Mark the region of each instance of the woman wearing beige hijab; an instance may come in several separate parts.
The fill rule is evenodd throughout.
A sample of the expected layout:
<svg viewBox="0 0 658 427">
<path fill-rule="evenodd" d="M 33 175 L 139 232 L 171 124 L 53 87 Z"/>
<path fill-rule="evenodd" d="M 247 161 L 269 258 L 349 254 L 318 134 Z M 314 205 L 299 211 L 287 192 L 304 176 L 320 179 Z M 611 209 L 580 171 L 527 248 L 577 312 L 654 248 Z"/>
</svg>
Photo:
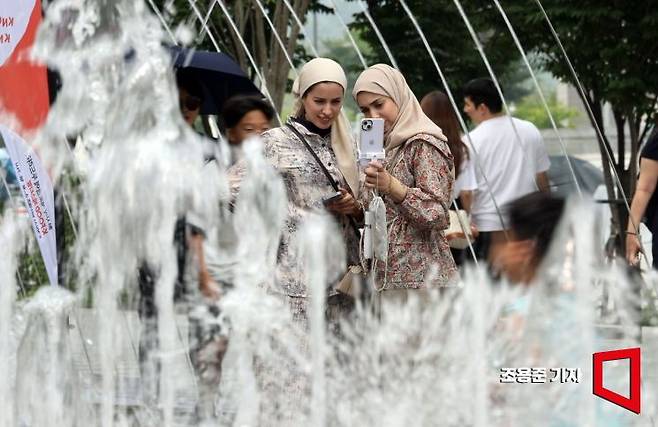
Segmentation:
<svg viewBox="0 0 658 427">
<path fill-rule="evenodd" d="M 294 112 L 285 125 L 266 132 L 262 135 L 265 146 L 265 156 L 283 178 L 288 198 L 288 213 L 279 248 L 275 291 L 286 296 L 296 318 L 306 325 L 307 319 L 306 312 L 309 293 L 304 278 L 301 261 L 298 257 L 298 232 L 301 224 L 313 213 L 330 213 L 339 225 L 346 248 L 348 265 L 358 265 L 358 230 L 355 225 L 363 218 L 362 206 L 357 202 L 359 181 L 353 140 L 350 136 L 349 126 L 342 114 L 342 105 L 347 83 L 345 73 L 339 64 L 327 58 L 315 58 L 304 65 L 293 85 L 293 93 L 297 98 Z M 352 305 L 351 298 L 339 293 L 329 286 L 330 290 L 327 299 L 327 312 L 329 321 Z M 324 201 L 337 193 L 322 167 L 329 173 L 342 195 L 327 205 Z M 331 271 L 336 282 L 344 276 L 344 272 Z"/>
<path fill-rule="evenodd" d="M 432 288 L 449 285 L 455 279 L 456 267 L 443 232 L 449 225 L 449 210 L 453 180 L 453 158 L 441 129 L 424 114 L 417 100 L 400 72 L 385 64 L 377 64 L 364 71 L 355 83 L 353 95 L 365 117 L 384 119 L 386 158 L 384 164 L 373 160 L 366 169 L 366 188 L 373 189 L 383 197 L 386 208 L 388 239 L 388 255 L 386 264 L 377 262 L 377 280 L 383 296 L 407 298 L 408 293 L 404 290 Z"/>
</svg>

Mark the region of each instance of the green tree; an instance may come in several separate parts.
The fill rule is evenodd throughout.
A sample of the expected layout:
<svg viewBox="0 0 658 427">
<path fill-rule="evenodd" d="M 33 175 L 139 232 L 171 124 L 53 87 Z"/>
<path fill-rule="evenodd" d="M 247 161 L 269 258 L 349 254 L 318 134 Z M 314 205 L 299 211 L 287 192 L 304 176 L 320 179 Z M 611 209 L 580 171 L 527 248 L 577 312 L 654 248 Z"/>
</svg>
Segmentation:
<svg viewBox="0 0 658 427">
<path fill-rule="evenodd" d="M 447 0 L 424 1 L 420 0 L 409 0 L 407 3 L 424 33 L 457 101 L 461 101 L 461 89 L 465 83 L 474 78 L 488 76 L 486 68 L 453 1 Z M 368 9 L 381 32 L 401 70 L 415 94 L 419 97 L 430 91 L 437 89 L 445 90 L 420 37 L 398 0 L 367 0 Z M 488 58 L 506 93 L 514 94 L 514 100 L 524 96 L 528 91 L 513 84 L 527 78 L 525 74 L 520 77 L 518 64 L 519 56 L 507 31 L 495 23 L 504 25 L 502 18 L 498 15 L 490 1 L 480 0 L 470 0 L 463 5 L 484 46 Z M 372 54 L 367 58 L 371 63 L 390 61 L 367 17 L 363 13 L 357 14 L 353 26 L 372 47 Z"/>
<path fill-rule="evenodd" d="M 321 54 L 336 61 L 341 64 L 346 73 L 349 87 L 344 100 L 344 108 L 350 120 L 355 120 L 359 110 L 351 94 L 351 88 L 361 72 L 363 71 L 363 66 L 356 52 L 347 35 L 341 38 L 331 39 L 324 42 Z M 371 56 L 371 46 L 366 42 L 362 38 L 358 33 L 351 31 L 358 47 L 365 56 Z"/>
<path fill-rule="evenodd" d="M 218 49 L 236 59 L 241 68 L 248 71 L 253 80 L 258 76 L 241 43 L 241 37 L 244 41 L 267 85 L 277 110 L 281 109 L 285 93 L 291 86 L 289 79 L 290 65 L 286 57 L 286 53 L 296 66 L 309 58 L 302 44 L 303 36 L 293 15 L 282 0 L 259 0 L 271 20 L 285 47 L 285 53 L 276 39 L 260 8 L 255 1 L 245 0 L 225 1 L 226 7 L 238 30 L 236 33 L 217 2 L 195 2 L 198 11 L 194 11 L 187 0 L 155 0 L 155 5 L 167 21 L 174 27 L 182 23 L 194 28 L 199 35 L 192 45 L 211 51 Z M 324 6 L 317 0 L 288 0 L 293 9 L 303 24 L 308 11 L 314 11 L 331 14 L 332 10 Z M 203 29 L 197 12 L 205 19 L 209 12 L 208 27 L 213 38 Z"/>
<path fill-rule="evenodd" d="M 549 116 L 541 100 L 537 94 L 530 94 L 523 98 L 515 105 L 514 116 L 531 122 L 541 129 L 551 128 L 552 126 Z M 547 104 L 556 123 L 557 127 L 572 127 L 571 120 L 579 115 L 577 110 L 563 105 L 558 102 L 554 92 L 546 97 Z"/>
<path fill-rule="evenodd" d="M 658 34 L 658 0 L 645 0 L 631 3 L 620 1 L 601 2 L 594 0 L 584 0 L 576 4 L 565 0 L 543 0 L 542 4 L 563 44 L 584 90 L 581 96 L 583 102 L 589 105 L 594 114 L 588 118 L 602 130 L 602 137 L 597 137 L 602 157 L 604 174 L 609 194 L 618 196 L 611 167 L 608 161 L 608 152 L 612 157 L 613 167 L 620 179 L 627 197 L 633 194 L 637 169 L 638 149 L 653 127 L 658 93 L 658 45 L 655 41 Z M 518 2 L 506 1 L 503 5 L 521 41 L 527 50 L 538 54 L 542 66 L 560 79 L 575 85 L 576 81 L 540 9 L 534 1 Z M 615 154 L 603 124 L 603 105 L 608 102 L 612 107 L 617 135 L 617 149 Z M 624 227 L 627 220 L 627 210 L 623 203 L 612 209 L 614 224 L 618 231 Z M 626 143 L 626 135 L 630 136 L 630 148 Z M 630 159 L 625 158 L 628 150 L 630 154 Z"/>
</svg>

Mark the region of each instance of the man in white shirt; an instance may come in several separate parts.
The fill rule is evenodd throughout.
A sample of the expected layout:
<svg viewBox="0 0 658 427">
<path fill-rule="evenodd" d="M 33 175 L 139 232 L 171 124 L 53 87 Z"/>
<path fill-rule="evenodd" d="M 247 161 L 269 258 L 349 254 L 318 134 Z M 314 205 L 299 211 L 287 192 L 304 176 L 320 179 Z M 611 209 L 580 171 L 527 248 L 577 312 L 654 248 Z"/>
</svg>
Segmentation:
<svg viewBox="0 0 658 427">
<path fill-rule="evenodd" d="M 475 193 L 472 211 L 472 220 L 481 233 L 475 245 L 478 258 L 490 261 L 495 260 L 498 244 L 508 240 L 507 232 L 509 226 L 506 214 L 506 205 L 518 198 L 538 190 L 549 192 L 549 183 L 547 173 L 550 163 L 539 131 L 532 123 L 512 117 L 504 113 L 502 101 L 492 80 L 483 78 L 470 81 L 464 88 L 464 111 L 477 126 L 468 134 L 473 145 L 472 159 L 475 165 L 478 188 Z"/>
</svg>

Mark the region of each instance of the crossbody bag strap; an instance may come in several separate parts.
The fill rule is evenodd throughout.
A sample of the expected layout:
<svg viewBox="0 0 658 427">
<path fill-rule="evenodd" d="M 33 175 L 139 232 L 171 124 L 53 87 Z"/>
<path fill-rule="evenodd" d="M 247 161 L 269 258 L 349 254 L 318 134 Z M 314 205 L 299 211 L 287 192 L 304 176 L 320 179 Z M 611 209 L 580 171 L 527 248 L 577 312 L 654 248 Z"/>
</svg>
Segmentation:
<svg viewBox="0 0 658 427">
<path fill-rule="evenodd" d="M 310 153 L 311 153 L 315 160 L 321 168 L 334 190 L 338 192 L 339 188 L 338 184 L 318 156 L 304 137 L 292 124 L 286 122 L 286 125 L 302 142 Z"/>
<path fill-rule="evenodd" d="M 340 191 L 338 184 L 318 156 L 304 137 L 292 124 L 286 122 L 286 125 L 297 137 L 305 146 L 312 155 L 315 160 L 321 168 L 331 185 L 336 192 Z M 360 234 L 359 229 L 356 223 L 352 217 L 348 216 L 348 218 L 356 234 L 356 236 L 360 238 Z"/>
</svg>

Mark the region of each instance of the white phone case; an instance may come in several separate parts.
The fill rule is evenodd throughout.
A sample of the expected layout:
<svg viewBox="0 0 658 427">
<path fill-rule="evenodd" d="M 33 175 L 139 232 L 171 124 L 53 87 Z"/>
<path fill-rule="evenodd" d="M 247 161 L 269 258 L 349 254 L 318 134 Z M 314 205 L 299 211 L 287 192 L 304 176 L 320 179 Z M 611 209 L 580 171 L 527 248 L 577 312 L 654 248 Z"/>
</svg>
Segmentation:
<svg viewBox="0 0 658 427">
<path fill-rule="evenodd" d="M 384 141 L 384 119 L 372 118 L 366 118 L 361 120 L 360 129 L 359 156 L 359 160 L 366 163 L 374 159 L 384 160 L 384 149 L 383 145 Z"/>
</svg>

